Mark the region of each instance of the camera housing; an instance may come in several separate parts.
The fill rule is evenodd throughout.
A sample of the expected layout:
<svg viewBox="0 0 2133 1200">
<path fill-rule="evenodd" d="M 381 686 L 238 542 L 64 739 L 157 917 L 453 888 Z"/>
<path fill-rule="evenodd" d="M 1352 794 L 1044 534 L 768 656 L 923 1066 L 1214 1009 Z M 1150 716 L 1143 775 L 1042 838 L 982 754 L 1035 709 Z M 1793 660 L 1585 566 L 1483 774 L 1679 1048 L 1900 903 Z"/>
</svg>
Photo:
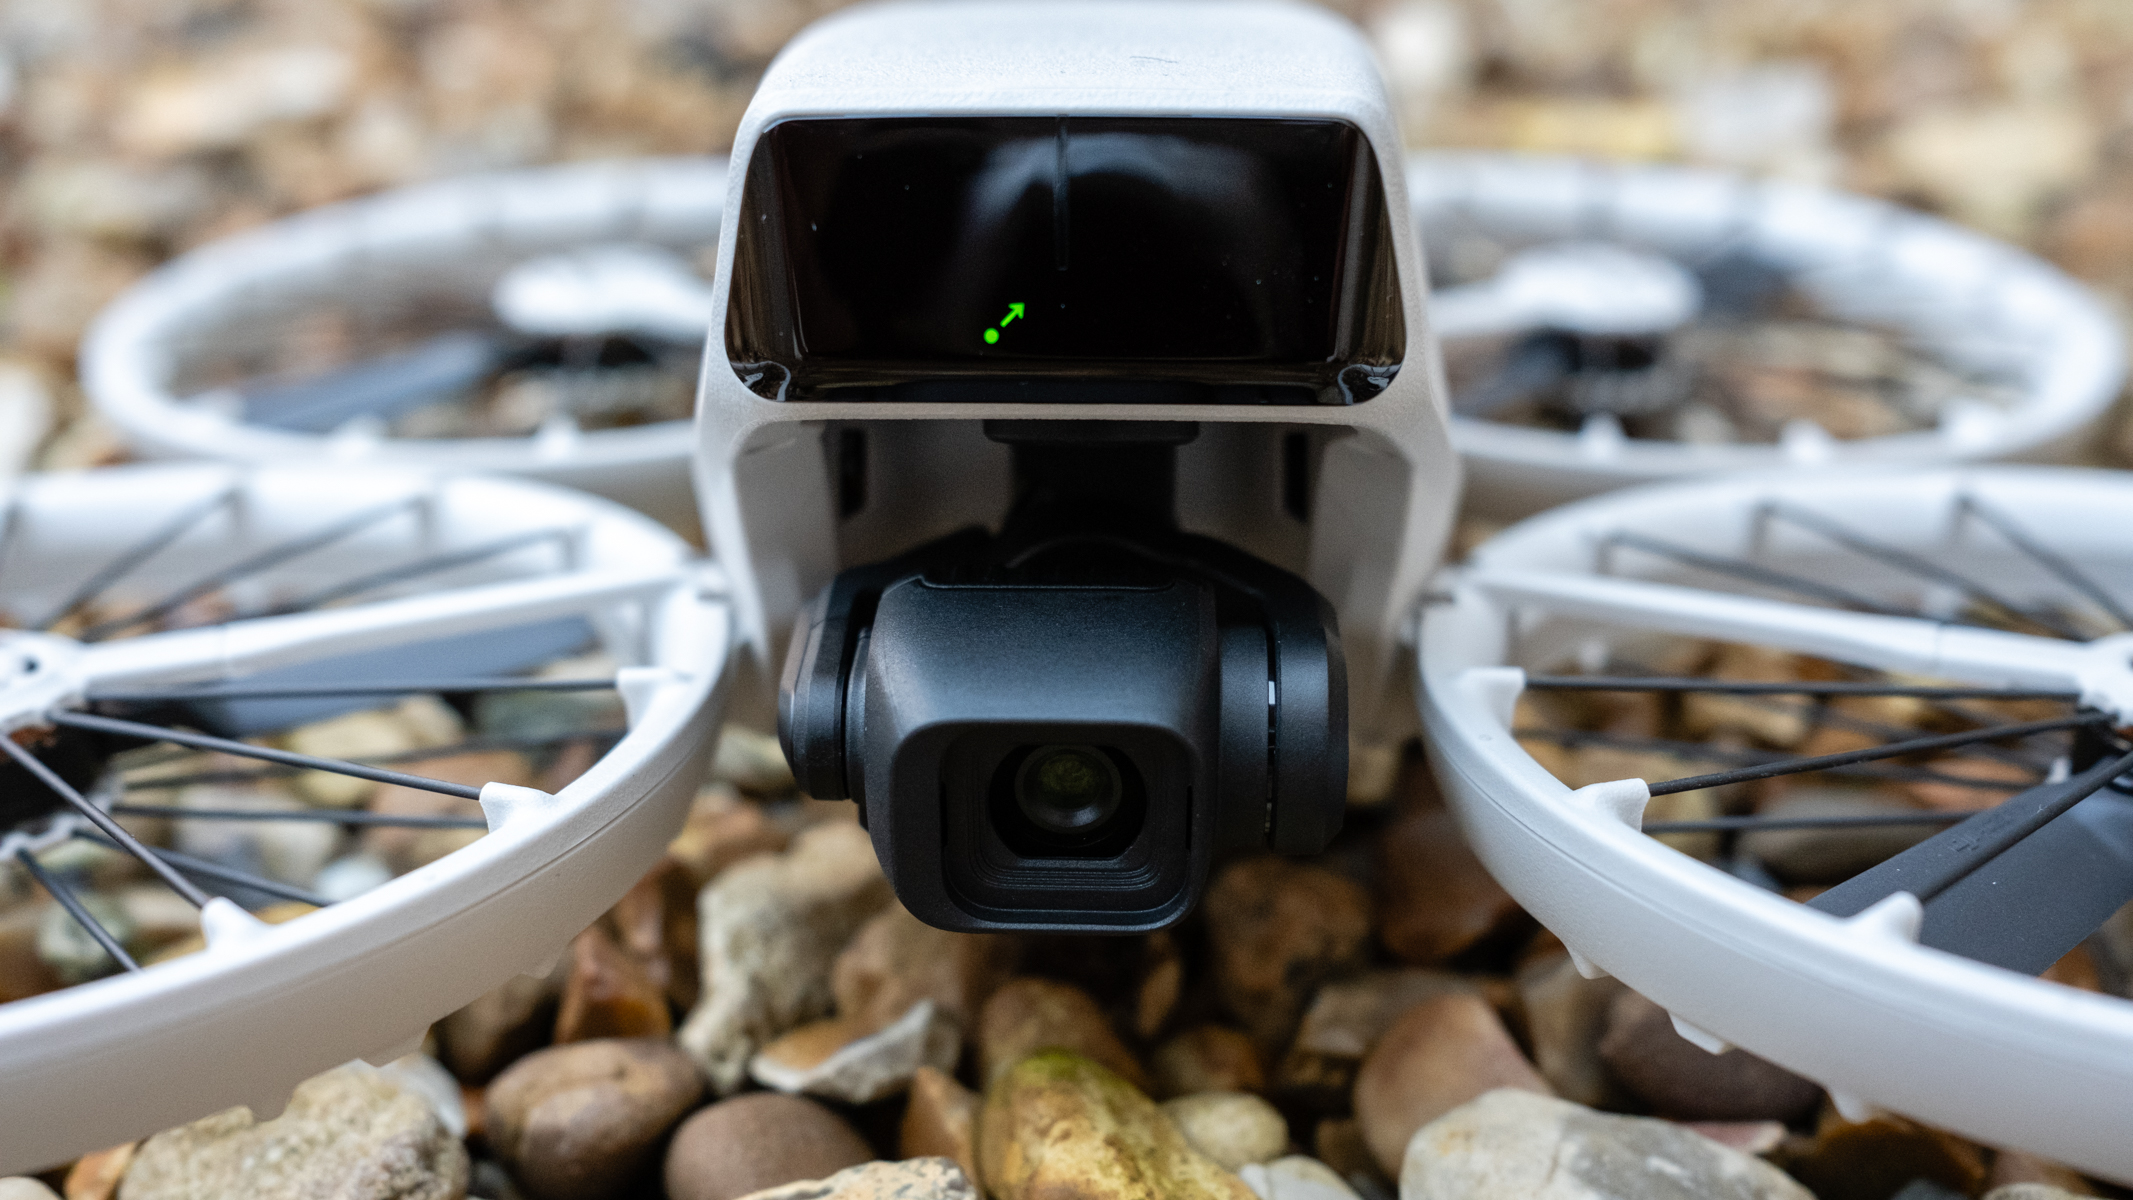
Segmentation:
<svg viewBox="0 0 2133 1200">
<path fill-rule="evenodd" d="M 1414 723 L 1399 646 L 1448 531 L 1458 480 L 1391 110 L 1364 42 L 1340 19 L 1299 5 L 1084 1 L 1080 3 L 905 3 L 855 8 L 811 26 L 772 65 L 737 135 L 716 284 L 719 307 L 700 389 L 698 483 L 711 542 L 729 576 L 746 656 L 734 706 L 762 718 L 775 688 L 779 732 L 803 790 L 856 801 L 899 899 L 920 918 L 946 928 L 1132 932 L 1164 927 L 1189 911 L 1214 860 L 1254 848 L 1314 853 L 1340 828 L 1351 747 L 1394 744 Z"/>
</svg>

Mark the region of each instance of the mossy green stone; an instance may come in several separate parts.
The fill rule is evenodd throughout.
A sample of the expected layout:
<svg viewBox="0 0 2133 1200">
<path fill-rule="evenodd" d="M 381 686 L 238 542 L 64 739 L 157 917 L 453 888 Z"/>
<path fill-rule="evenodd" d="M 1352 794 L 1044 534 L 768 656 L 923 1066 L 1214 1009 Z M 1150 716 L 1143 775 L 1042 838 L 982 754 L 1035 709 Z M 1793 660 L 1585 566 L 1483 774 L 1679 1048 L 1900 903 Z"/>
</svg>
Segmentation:
<svg viewBox="0 0 2133 1200">
<path fill-rule="evenodd" d="M 1115 1073 L 1085 1057 L 1062 1051 L 1044 1051 L 1028 1057 L 1001 1074 L 987 1091 L 979 1132 L 979 1160 L 987 1190 L 997 1200 L 1257 1200 L 1238 1177 L 1191 1147 L 1173 1121 L 1146 1095 Z"/>
</svg>

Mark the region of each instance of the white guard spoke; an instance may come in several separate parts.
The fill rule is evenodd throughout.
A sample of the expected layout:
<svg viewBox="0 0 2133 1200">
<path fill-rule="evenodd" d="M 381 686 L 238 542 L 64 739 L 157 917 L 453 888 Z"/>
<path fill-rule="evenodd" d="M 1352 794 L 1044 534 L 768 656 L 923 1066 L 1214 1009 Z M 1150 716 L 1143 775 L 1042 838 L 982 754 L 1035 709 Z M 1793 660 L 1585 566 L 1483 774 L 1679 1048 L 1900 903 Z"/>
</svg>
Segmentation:
<svg viewBox="0 0 2133 1200">
<path fill-rule="evenodd" d="M 682 569 L 670 566 L 630 571 L 592 571 L 462 589 L 359 606 L 232 622 L 226 625 L 151 635 L 85 647 L 80 662 L 81 678 L 91 691 L 215 680 L 341 655 L 579 614 L 605 604 L 653 596 L 684 581 Z"/>
<path fill-rule="evenodd" d="M 2126 687 L 2124 655 L 2107 653 L 2116 638 L 2085 645 L 2007 632 L 1959 627 L 1921 619 L 1836 610 L 1647 581 L 1534 570 L 1482 570 L 1465 581 L 1507 605 L 1529 605 L 1558 614 L 1671 633 L 1768 646 L 1896 672 L 2008 688 L 2081 690 L 2086 701 L 2117 711 L 2133 711 L 2133 688 Z"/>
</svg>

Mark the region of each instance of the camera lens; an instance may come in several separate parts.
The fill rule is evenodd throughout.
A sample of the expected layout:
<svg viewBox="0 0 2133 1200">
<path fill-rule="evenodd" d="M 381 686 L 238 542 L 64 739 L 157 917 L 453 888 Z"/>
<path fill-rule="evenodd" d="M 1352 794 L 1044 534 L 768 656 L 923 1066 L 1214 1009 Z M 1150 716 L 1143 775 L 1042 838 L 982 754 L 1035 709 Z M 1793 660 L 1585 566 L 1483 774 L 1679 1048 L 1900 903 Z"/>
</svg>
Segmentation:
<svg viewBox="0 0 2133 1200">
<path fill-rule="evenodd" d="M 1023 815 L 1040 830 L 1060 836 L 1080 836 L 1096 831 L 1117 812 L 1124 792 L 1120 773 L 1104 750 L 1084 745 L 1040 746 L 1028 756 L 1017 774 L 1014 789 L 1015 802 Z"/>
</svg>

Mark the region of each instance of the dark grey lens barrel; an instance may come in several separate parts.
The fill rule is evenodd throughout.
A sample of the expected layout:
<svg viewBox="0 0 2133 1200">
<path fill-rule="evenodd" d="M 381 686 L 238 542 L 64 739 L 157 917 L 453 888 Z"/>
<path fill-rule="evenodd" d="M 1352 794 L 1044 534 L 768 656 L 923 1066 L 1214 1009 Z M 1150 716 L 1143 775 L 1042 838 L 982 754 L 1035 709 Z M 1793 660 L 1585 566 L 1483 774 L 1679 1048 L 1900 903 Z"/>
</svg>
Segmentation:
<svg viewBox="0 0 2133 1200">
<path fill-rule="evenodd" d="M 1119 771 L 1102 749 L 1084 745 L 1054 745 L 1035 748 L 1017 773 L 1014 794 L 1019 809 L 1038 828 L 1054 835 L 1075 836 L 1089 833 L 1103 826 L 1118 810 L 1124 791 Z"/>
</svg>

